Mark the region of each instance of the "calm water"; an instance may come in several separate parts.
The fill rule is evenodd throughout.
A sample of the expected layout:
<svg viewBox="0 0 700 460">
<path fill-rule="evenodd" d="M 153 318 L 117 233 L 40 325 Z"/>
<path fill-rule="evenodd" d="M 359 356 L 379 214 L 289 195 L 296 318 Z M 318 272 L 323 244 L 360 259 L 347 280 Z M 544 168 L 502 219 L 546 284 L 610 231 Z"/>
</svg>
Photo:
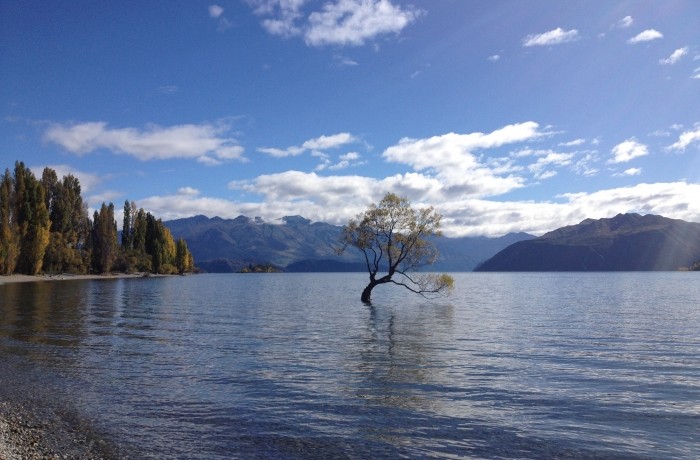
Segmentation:
<svg viewBox="0 0 700 460">
<path fill-rule="evenodd" d="M 474 458 L 610 457 L 700 458 L 700 273 L 510 274 L 467 273 L 456 275 L 457 288 L 453 297 L 430 302 L 394 286 L 377 287 L 372 308 L 358 301 L 366 276 L 361 274 L 210 275 L 125 280 L 52 282 L 0 285 L 0 372 L 13 373 L 25 388 L 73 409 L 135 458 L 328 458 L 429 457 Z"/>
</svg>

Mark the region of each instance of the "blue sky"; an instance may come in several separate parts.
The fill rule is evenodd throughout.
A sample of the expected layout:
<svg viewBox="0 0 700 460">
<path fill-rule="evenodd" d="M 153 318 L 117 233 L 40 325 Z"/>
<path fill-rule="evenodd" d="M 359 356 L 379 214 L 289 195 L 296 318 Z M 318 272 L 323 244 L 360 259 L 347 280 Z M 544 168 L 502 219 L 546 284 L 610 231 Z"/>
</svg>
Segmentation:
<svg viewBox="0 0 700 460">
<path fill-rule="evenodd" d="M 78 176 L 91 210 L 110 200 L 120 210 L 127 198 L 165 220 L 202 214 L 212 217 L 259 216 L 271 222 L 285 215 L 302 215 L 313 220 L 342 224 L 390 191 L 406 196 L 416 205 L 434 205 L 443 215 L 446 235 L 501 235 L 511 231 L 544 232 L 588 218 L 610 217 L 623 212 L 650 213 L 700 222 L 700 1 L 636 1 L 300 0 L 160 1 L 0 0 L 0 166 L 12 168 L 15 160 L 22 160 L 39 175 L 45 166 Z"/>
</svg>

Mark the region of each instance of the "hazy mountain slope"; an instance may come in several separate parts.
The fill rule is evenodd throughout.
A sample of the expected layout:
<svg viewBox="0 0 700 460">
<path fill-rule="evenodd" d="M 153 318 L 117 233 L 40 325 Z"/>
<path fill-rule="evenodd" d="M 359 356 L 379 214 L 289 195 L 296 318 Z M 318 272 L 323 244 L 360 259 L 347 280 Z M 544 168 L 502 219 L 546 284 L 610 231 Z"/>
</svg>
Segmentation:
<svg viewBox="0 0 700 460">
<path fill-rule="evenodd" d="M 273 224 L 242 216 L 232 219 L 223 219 L 216 217 L 210 219 L 203 216 L 176 220 L 165 223 L 176 238 L 185 238 L 196 261 L 223 259 L 259 262 L 267 262 L 283 267 L 293 262 L 304 259 L 339 258 L 336 254 L 338 227 L 323 223 L 312 223 L 308 220 L 298 216 L 281 218 L 280 223 Z M 352 255 L 347 255 L 339 260 L 353 261 L 358 259 Z"/>
<path fill-rule="evenodd" d="M 289 267 L 289 271 L 364 271 L 364 259 L 361 253 L 350 247 L 342 256 L 337 256 L 338 240 L 342 227 L 318 222 L 314 223 L 299 216 L 285 217 L 274 223 L 268 223 L 261 220 L 240 216 L 234 219 L 210 218 L 202 216 L 164 222 L 175 238 L 185 238 L 197 265 L 208 271 L 226 272 L 235 271 L 250 263 L 270 263 L 279 267 Z M 478 264 L 514 242 L 535 237 L 522 233 L 496 238 L 439 238 L 434 241 L 442 255 L 432 269 L 443 271 L 471 271 Z"/>
<path fill-rule="evenodd" d="M 587 219 L 576 225 L 563 227 L 532 240 L 518 242 L 504 249 L 478 267 L 477 271 L 625 271 L 674 270 L 691 265 L 700 258 L 700 224 L 653 215 L 621 214 L 612 218 L 595 220 Z"/>
</svg>

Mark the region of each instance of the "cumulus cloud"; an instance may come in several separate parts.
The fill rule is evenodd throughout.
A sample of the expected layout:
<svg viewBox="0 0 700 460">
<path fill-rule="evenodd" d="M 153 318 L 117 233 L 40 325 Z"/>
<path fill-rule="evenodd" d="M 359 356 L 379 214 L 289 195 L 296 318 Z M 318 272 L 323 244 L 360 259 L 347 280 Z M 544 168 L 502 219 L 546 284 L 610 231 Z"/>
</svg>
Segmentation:
<svg viewBox="0 0 700 460">
<path fill-rule="evenodd" d="M 233 201 L 196 195 L 178 194 L 166 196 L 152 196 L 139 201 L 139 205 L 166 220 L 201 214 L 231 218 L 241 215 L 262 217 L 271 222 L 282 216 L 300 214 L 314 221 L 322 221 L 341 225 L 365 209 L 370 202 L 377 202 L 389 189 L 408 197 L 415 206 L 434 205 L 443 215 L 443 228 L 446 236 L 500 236 L 509 232 L 524 231 L 535 234 L 541 234 L 563 226 L 575 224 L 587 218 L 611 217 L 619 213 L 635 212 L 643 214 L 657 214 L 690 221 L 700 221 L 700 184 L 682 182 L 646 184 L 603 190 L 591 193 L 571 193 L 558 196 L 555 201 L 498 201 L 472 197 L 443 201 L 420 200 L 403 190 L 392 189 L 398 181 L 421 189 L 426 178 L 418 174 L 395 176 L 379 179 L 357 176 L 322 176 L 312 173 L 289 171 L 284 173 L 261 176 L 252 180 L 231 182 L 230 187 L 263 196 L 264 200 Z"/>
<path fill-rule="evenodd" d="M 418 18 L 420 11 L 409 7 L 402 7 L 394 5 L 388 0 L 340 0 L 335 3 L 326 3 L 321 11 L 311 13 L 308 19 L 308 28 L 305 33 L 305 42 L 313 46 L 332 45 L 361 45 L 379 35 L 394 33 L 398 33 Z"/>
<path fill-rule="evenodd" d="M 261 25 L 271 34 L 286 37 L 301 36 L 309 46 L 340 45 L 362 45 L 378 36 L 388 34 L 397 34 L 416 20 L 423 12 L 410 6 L 396 6 L 389 0 L 340 0 L 324 3 L 320 10 L 314 11 L 307 15 L 301 10 L 307 2 L 303 0 L 246 0 L 257 14 L 265 17 Z"/>
<path fill-rule="evenodd" d="M 524 186 L 524 178 L 512 174 L 504 175 L 489 166 L 487 161 L 483 161 L 474 153 L 479 150 L 498 148 L 505 145 L 535 140 L 548 134 L 539 129 L 539 125 L 533 121 L 506 126 L 487 134 L 483 133 L 458 134 L 453 133 L 422 139 L 402 138 L 398 144 L 386 149 L 383 156 L 386 160 L 409 165 L 416 171 L 425 171 L 425 177 L 430 180 L 436 180 L 439 186 L 430 188 L 431 193 L 442 198 L 465 195 L 480 196 L 499 195 Z"/>
<path fill-rule="evenodd" d="M 501 58 L 502 57 L 498 54 L 495 54 L 490 56 L 486 59 L 492 62 L 496 62 L 500 60 Z"/>
<path fill-rule="evenodd" d="M 200 194 L 199 190 L 189 186 L 185 186 L 187 187 L 182 187 L 178 189 L 178 194 L 182 195 L 191 196 L 196 196 Z"/>
<path fill-rule="evenodd" d="M 663 34 L 655 29 L 648 29 L 629 39 L 627 43 L 631 44 L 635 44 L 654 40 L 663 38 Z"/>
<path fill-rule="evenodd" d="M 657 214 L 690 221 L 700 221 L 700 203 L 693 197 L 700 192 L 700 184 L 689 184 L 685 182 L 672 183 L 640 184 L 634 186 L 603 190 L 592 193 L 573 193 L 559 196 L 559 202 L 511 201 L 496 201 L 477 199 L 469 199 L 441 204 L 437 207 L 443 215 L 443 223 L 446 235 L 451 236 L 483 235 L 498 236 L 511 232 L 523 231 L 539 235 L 563 226 L 576 224 L 587 218 L 601 218 L 612 217 L 620 213 L 636 212 L 642 214 Z"/>
<path fill-rule="evenodd" d="M 647 155 L 649 153 L 647 146 L 638 142 L 634 139 L 629 139 L 613 147 L 612 152 L 613 157 L 609 161 L 609 163 L 620 163 L 627 162 L 635 158 Z"/>
<path fill-rule="evenodd" d="M 689 49 L 687 46 L 682 48 L 676 49 L 668 58 L 662 59 L 658 62 L 662 65 L 672 65 L 676 63 L 686 55 L 688 54 Z"/>
<path fill-rule="evenodd" d="M 330 136 L 323 135 L 319 137 L 305 141 L 301 146 L 293 146 L 283 149 L 271 147 L 266 147 L 258 148 L 258 151 L 279 158 L 293 156 L 297 156 L 309 151 L 317 156 L 323 157 L 323 152 L 330 149 L 335 149 L 347 144 L 358 142 L 357 138 L 349 133 L 338 133 Z"/>
<path fill-rule="evenodd" d="M 696 125 L 693 130 L 686 131 L 680 134 L 678 141 L 666 148 L 669 150 L 684 151 L 689 145 L 694 144 L 700 143 L 700 125 Z"/>
<path fill-rule="evenodd" d="M 575 29 L 569 30 L 567 31 L 561 28 L 557 28 L 553 30 L 539 34 L 530 34 L 523 39 L 523 47 L 542 46 L 547 46 L 559 44 L 576 41 L 580 39 L 579 32 Z"/>
<path fill-rule="evenodd" d="M 106 122 L 88 122 L 76 124 L 52 124 L 44 133 L 44 140 L 58 145 L 71 153 L 82 155 L 90 153 L 96 150 L 104 149 L 116 154 L 126 154 L 144 161 L 153 160 L 164 160 L 177 158 L 194 159 L 207 165 L 217 165 L 228 160 L 244 160 L 243 153 L 244 149 L 233 138 L 225 136 L 229 128 L 224 124 L 215 125 L 211 124 L 189 124 L 166 127 L 152 125 L 143 129 L 135 128 L 110 128 Z"/>
</svg>

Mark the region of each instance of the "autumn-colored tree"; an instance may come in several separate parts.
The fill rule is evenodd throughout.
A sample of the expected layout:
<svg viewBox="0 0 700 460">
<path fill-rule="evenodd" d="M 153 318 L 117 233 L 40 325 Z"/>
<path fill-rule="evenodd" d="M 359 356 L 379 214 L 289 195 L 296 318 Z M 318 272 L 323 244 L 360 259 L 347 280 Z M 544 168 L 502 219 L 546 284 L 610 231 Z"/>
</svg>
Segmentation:
<svg viewBox="0 0 700 460">
<path fill-rule="evenodd" d="M 46 191 L 46 203 L 49 213 L 51 223 L 49 244 L 44 257 L 44 271 L 55 273 L 61 272 L 82 273 L 86 272 L 88 268 L 86 262 L 88 255 L 84 245 L 87 235 L 87 210 L 82 200 L 81 189 L 78 179 L 71 175 L 64 176 L 62 181 L 58 180 L 56 172 L 49 168 L 45 168 L 42 175 L 42 183 Z"/>
<path fill-rule="evenodd" d="M 177 240 L 176 246 L 177 248 L 176 256 L 175 265 L 179 273 L 183 273 L 190 272 L 194 269 L 194 264 L 193 260 L 192 255 L 188 249 L 186 241 L 181 238 Z"/>
<path fill-rule="evenodd" d="M 96 210 L 93 217 L 92 232 L 92 266 L 94 271 L 98 273 L 105 273 L 111 270 L 117 256 L 117 226 L 114 217 L 114 206 L 111 202 L 108 206 L 103 202 L 99 214 Z"/>
<path fill-rule="evenodd" d="M 6 169 L 5 173 L 0 178 L 0 275 L 9 275 L 14 272 L 20 252 L 20 242 L 16 219 L 15 208 L 13 202 L 13 196 L 14 182 L 10 170 Z"/>
<path fill-rule="evenodd" d="M 49 242 L 49 235 L 50 223 L 48 210 L 46 206 L 44 188 L 31 171 L 21 162 L 15 162 L 15 195 L 18 229 L 20 241 L 20 251 L 16 270 L 24 274 L 35 275 L 42 270 L 44 253 Z"/>
<path fill-rule="evenodd" d="M 369 209 L 352 220 L 344 228 L 341 235 L 342 252 L 349 246 L 354 246 L 364 254 L 370 281 L 361 294 L 361 300 L 366 303 L 370 303 L 372 290 L 380 284 L 391 283 L 405 287 L 411 291 L 425 296 L 433 294 L 449 293 L 453 287 L 453 279 L 449 275 L 417 274 L 411 273 L 420 267 L 434 263 L 438 256 L 438 251 L 428 238 L 441 235 L 440 228 L 441 215 L 431 207 L 420 209 L 413 209 L 408 200 L 388 192 L 378 205 L 372 204 Z M 380 274 L 384 269 L 387 274 Z"/>
<path fill-rule="evenodd" d="M 93 221 L 88 218 L 87 207 L 81 196 L 81 189 L 78 179 L 69 174 L 60 181 L 54 169 L 45 168 L 39 181 L 22 162 L 16 161 L 13 175 L 8 168 L 0 177 L 0 274 L 9 275 L 15 272 L 37 275 L 40 271 L 53 272 L 85 273 L 89 270 L 101 273 L 115 269 L 129 271 L 134 269 L 164 273 L 188 272 L 194 269 L 193 259 L 184 241 L 176 243 L 169 229 L 158 219 L 126 200 L 124 210 L 124 228 L 121 247 L 117 245 L 117 226 L 114 217 L 114 205 L 103 203 L 99 211 L 95 211 Z"/>
</svg>

